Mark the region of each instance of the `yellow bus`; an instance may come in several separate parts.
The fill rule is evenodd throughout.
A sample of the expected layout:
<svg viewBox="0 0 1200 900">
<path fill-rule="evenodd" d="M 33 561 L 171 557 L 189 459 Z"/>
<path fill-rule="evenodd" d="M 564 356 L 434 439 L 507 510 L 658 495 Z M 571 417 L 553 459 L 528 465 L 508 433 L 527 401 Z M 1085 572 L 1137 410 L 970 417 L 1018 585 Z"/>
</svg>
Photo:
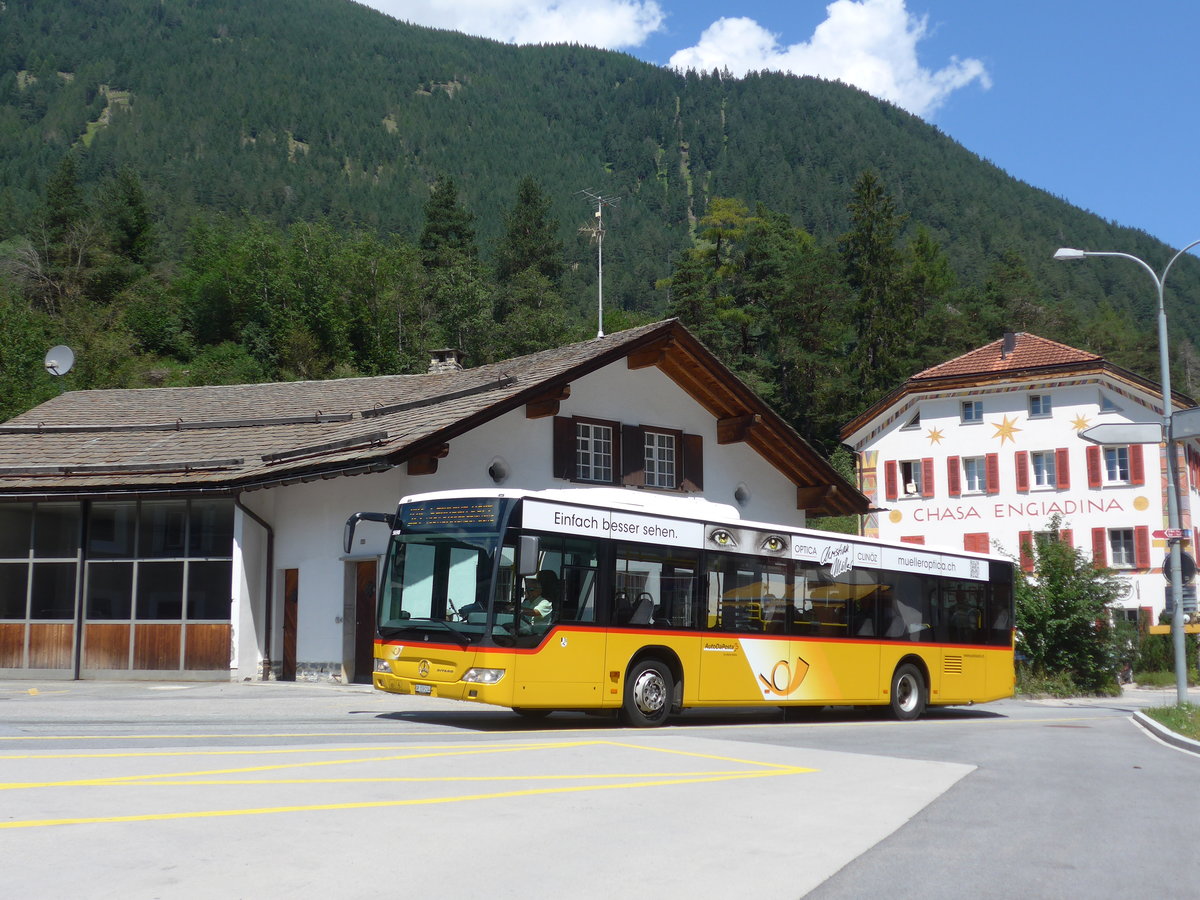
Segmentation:
<svg viewBox="0 0 1200 900">
<path fill-rule="evenodd" d="M 734 506 L 615 488 L 537 491 L 453 491 L 405 496 L 394 514 L 358 512 L 346 522 L 346 547 L 361 520 L 388 523 L 391 535 L 381 576 L 373 681 L 378 690 L 498 705 L 532 717 L 559 710 L 614 711 L 629 726 L 659 726 L 675 711 L 697 707 L 884 705 L 900 720 L 916 719 L 929 706 L 983 702 L 1013 695 L 1013 564 L 1002 558 L 740 520 Z"/>
</svg>

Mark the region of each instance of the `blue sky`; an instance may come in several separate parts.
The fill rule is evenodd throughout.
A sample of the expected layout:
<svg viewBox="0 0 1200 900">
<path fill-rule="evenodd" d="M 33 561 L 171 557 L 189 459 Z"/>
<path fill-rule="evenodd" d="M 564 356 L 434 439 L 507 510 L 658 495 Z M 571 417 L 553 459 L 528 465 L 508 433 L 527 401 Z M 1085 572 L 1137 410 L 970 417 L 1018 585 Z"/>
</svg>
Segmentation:
<svg viewBox="0 0 1200 900">
<path fill-rule="evenodd" d="M 367 4 L 399 19 L 518 43 L 573 42 L 620 50 L 659 65 L 730 68 L 736 75 L 750 69 L 782 69 L 846 81 L 902 106 L 1011 175 L 1121 225 L 1142 229 L 1176 248 L 1199 238 L 1200 114 L 1200 56 L 1194 44 L 1200 33 L 1200 5 L 1186 0 L 850 0 L 793 0 L 789 2 L 698 0 L 367 0 Z M 1071 234 L 1048 235 L 1048 245 L 1073 244 Z M 1167 260 L 1148 260 L 1159 269 Z"/>
</svg>

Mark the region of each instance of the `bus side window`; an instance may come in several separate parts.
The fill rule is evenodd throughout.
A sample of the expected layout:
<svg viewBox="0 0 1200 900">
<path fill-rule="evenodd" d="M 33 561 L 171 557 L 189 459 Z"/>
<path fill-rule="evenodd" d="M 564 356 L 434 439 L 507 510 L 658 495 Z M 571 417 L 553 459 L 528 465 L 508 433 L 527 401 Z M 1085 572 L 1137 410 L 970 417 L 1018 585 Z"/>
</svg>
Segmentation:
<svg viewBox="0 0 1200 900">
<path fill-rule="evenodd" d="M 596 568 L 569 565 L 563 567 L 563 593 L 559 618 L 565 621 L 595 621 L 595 602 Z"/>
</svg>

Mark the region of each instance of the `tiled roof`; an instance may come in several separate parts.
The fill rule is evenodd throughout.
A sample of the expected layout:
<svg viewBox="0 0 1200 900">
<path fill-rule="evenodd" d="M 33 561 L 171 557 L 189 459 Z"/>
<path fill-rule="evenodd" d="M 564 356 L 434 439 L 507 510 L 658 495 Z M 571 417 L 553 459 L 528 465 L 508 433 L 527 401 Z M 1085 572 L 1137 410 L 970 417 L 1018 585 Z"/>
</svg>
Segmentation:
<svg viewBox="0 0 1200 900">
<path fill-rule="evenodd" d="M 935 378 L 1001 374 L 1040 368 L 1099 363 L 1103 357 L 1028 333 L 1012 334 L 1011 346 L 1003 338 L 916 374 L 909 380 L 918 381 Z"/>
<path fill-rule="evenodd" d="M 319 381 L 205 387 L 78 391 L 65 393 L 0 425 L 0 496 L 154 490 L 237 489 L 388 468 L 417 456 L 438 454 L 444 444 L 497 416 L 531 402 L 553 397 L 573 380 L 628 356 L 646 355 L 637 365 L 659 365 L 719 419 L 750 415 L 763 425 L 746 440 L 799 487 L 833 485 L 825 502 L 829 512 L 838 514 L 866 509 L 866 501 L 769 408 L 706 350 L 677 320 L 668 320 L 509 360 L 460 371 Z"/>
</svg>

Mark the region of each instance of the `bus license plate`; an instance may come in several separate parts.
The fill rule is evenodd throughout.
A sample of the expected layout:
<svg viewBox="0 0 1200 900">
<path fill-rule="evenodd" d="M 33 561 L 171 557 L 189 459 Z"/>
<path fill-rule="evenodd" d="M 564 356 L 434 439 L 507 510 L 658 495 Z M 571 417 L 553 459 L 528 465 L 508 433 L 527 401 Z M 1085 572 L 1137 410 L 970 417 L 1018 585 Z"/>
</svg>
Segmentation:
<svg viewBox="0 0 1200 900">
<path fill-rule="evenodd" d="M 416 694 L 431 695 L 432 693 L 432 685 L 426 684 L 415 684 L 414 689 Z"/>
</svg>

